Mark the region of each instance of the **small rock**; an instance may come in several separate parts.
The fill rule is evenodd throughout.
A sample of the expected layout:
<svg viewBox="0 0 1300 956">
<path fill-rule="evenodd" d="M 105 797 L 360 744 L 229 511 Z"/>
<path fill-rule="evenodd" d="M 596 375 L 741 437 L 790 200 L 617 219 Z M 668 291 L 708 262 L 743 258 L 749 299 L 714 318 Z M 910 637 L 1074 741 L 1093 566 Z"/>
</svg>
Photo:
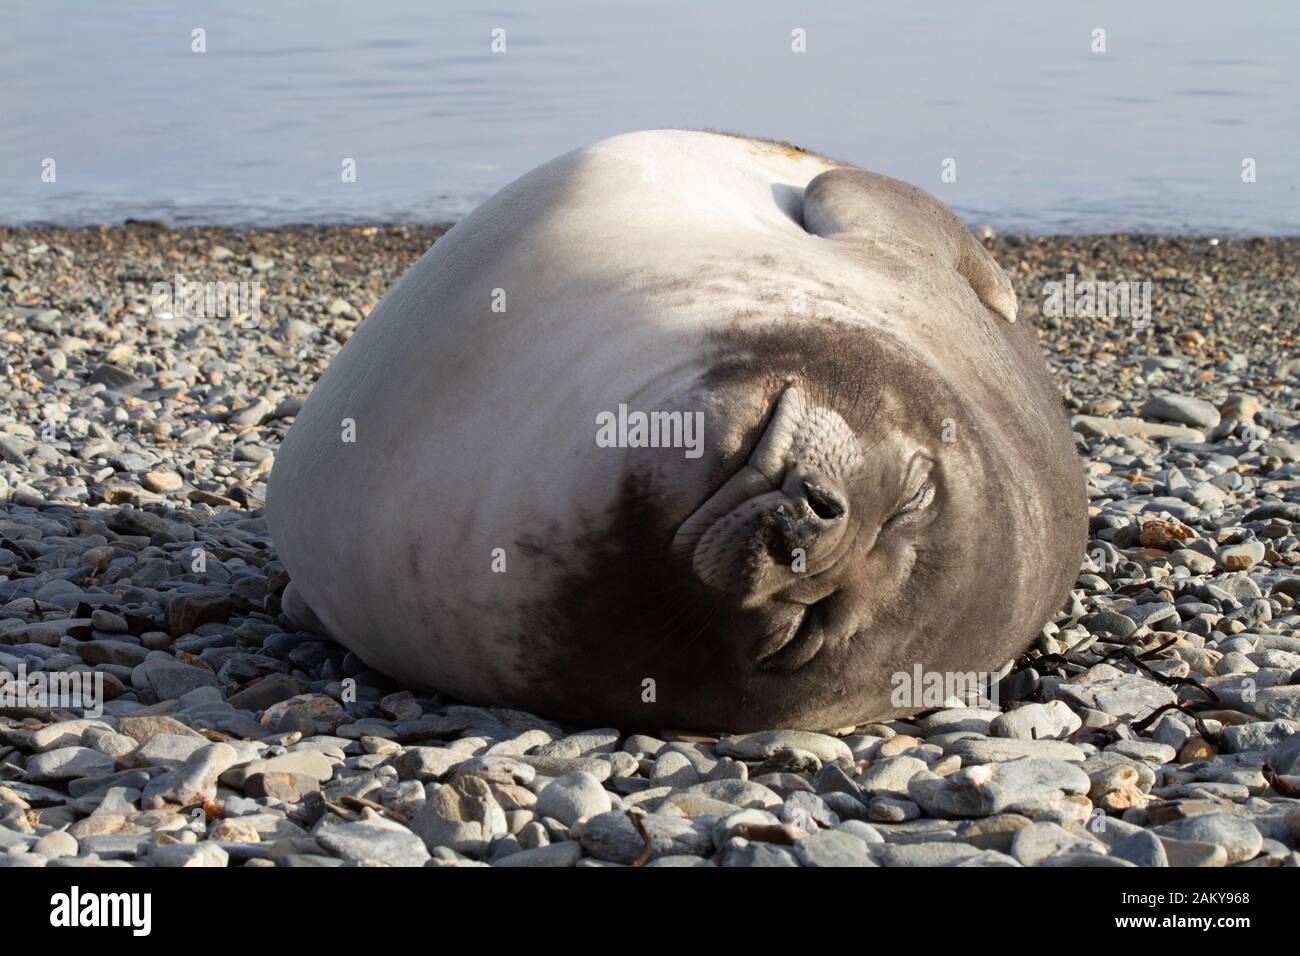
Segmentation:
<svg viewBox="0 0 1300 956">
<path fill-rule="evenodd" d="M 712 849 L 712 838 L 710 832 L 681 817 L 658 814 L 646 814 L 639 816 L 640 829 L 647 835 L 642 836 L 626 811 L 611 811 L 589 818 L 581 824 L 578 838 L 586 852 L 598 859 L 627 864 L 633 863 L 646 854 L 648 859 L 671 855 L 703 855 Z"/>
<path fill-rule="evenodd" d="M 1051 701 L 1045 704 L 1037 703 L 1025 704 L 1003 713 L 990 722 L 989 732 L 992 736 L 1030 740 L 1063 739 L 1081 727 L 1083 721 L 1062 701 Z"/>
<path fill-rule="evenodd" d="M 1142 418 L 1151 421 L 1179 423 L 1206 430 L 1216 427 L 1220 422 L 1220 413 L 1211 403 L 1187 396 L 1173 395 L 1151 397 L 1142 407 L 1140 411 Z"/>
<path fill-rule="evenodd" d="M 112 772 L 116 766 L 115 759 L 82 746 L 70 746 L 53 749 L 31 757 L 26 764 L 26 779 L 33 783 L 59 783 L 84 777 L 98 776 Z"/>
<path fill-rule="evenodd" d="M 861 867 L 877 865 L 870 855 L 867 844 L 857 837 L 843 831 L 823 830 L 814 833 L 794 844 L 793 851 L 798 862 L 804 866 L 823 867 Z"/>
<path fill-rule="evenodd" d="M 181 867 L 226 867 L 230 859 L 226 850 L 214 843 L 205 841 L 197 844 L 188 844 L 180 843 L 155 846 L 149 850 L 148 858 L 155 866 L 172 868 Z"/>
<path fill-rule="evenodd" d="M 578 842 L 567 841 L 523 850 L 492 862 L 492 866 L 499 867 L 521 868 L 572 867 L 582 858 L 582 847 Z"/>
<path fill-rule="evenodd" d="M 556 778 L 540 791 L 534 812 L 540 817 L 551 817 L 569 826 L 584 818 L 607 812 L 611 809 L 610 797 L 595 777 L 581 770 Z"/>
<path fill-rule="evenodd" d="M 141 481 L 142 485 L 148 490 L 160 494 L 168 493 L 180 490 L 183 485 L 181 477 L 173 472 L 159 471 L 150 471 L 145 473 Z"/>
<path fill-rule="evenodd" d="M 55 859 L 67 857 L 75 857 L 78 852 L 78 841 L 65 831 L 57 830 L 46 834 L 38 839 L 30 848 L 30 852 L 49 859 Z"/>
<path fill-rule="evenodd" d="M 1156 835 L 1146 830 L 1142 830 L 1123 839 L 1112 847 L 1111 855 L 1124 859 L 1140 867 L 1167 867 L 1169 863 L 1164 845 Z"/>
<path fill-rule="evenodd" d="M 853 758 L 852 752 L 842 739 L 823 734 L 805 731 L 777 730 L 721 738 L 716 747 L 718 754 L 745 760 L 763 760 L 782 750 L 804 750 L 812 753 L 825 764 L 842 758 L 851 762 Z"/>
<path fill-rule="evenodd" d="M 316 832 L 316 841 L 323 848 L 343 859 L 356 862 L 373 862 L 402 867 L 421 867 L 429 858 L 429 853 L 420 837 L 398 823 L 376 816 L 364 820 L 323 827 Z"/>
<path fill-rule="evenodd" d="M 1265 545 L 1261 542 L 1253 540 L 1223 548 L 1217 553 L 1216 560 L 1219 567 L 1226 571 L 1241 571 L 1250 569 L 1265 559 Z"/>
<path fill-rule="evenodd" d="M 1024 866 L 1035 866 L 1050 857 L 1077 852 L 1104 853 L 1105 849 L 1093 841 L 1074 835 L 1054 822 L 1032 822 L 1016 832 L 1011 842 L 1010 855 Z"/>
<path fill-rule="evenodd" d="M 1228 865 L 1244 862 L 1256 856 L 1262 848 L 1262 837 L 1258 829 L 1248 819 L 1229 813 L 1208 813 L 1164 824 L 1153 831 L 1157 836 L 1220 846 L 1226 851 Z"/>
<path fill-rule="evenodd" d="M 422 838 L 431 853 L 438 847 L 445 847 L 473 856 L 481 856 L 494 838 L 507 834 L 507 825 L 504 813 L 492 794 L 489 784 L 479 776 L 464 776 L 447 785 L 433 784 L 425 802 L 411 823 L 411 829 Z"/>
</svg>

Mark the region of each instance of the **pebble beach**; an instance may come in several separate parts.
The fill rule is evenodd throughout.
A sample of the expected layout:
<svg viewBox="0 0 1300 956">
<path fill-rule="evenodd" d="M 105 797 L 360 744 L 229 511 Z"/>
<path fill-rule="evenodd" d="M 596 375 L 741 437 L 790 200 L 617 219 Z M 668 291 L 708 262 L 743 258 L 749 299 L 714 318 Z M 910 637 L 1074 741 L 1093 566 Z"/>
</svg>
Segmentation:
<svg viewBox="0 0 1300 956">
<path fill-rule="evenodd" d="M 303 629 L 280 608 L 287 581 L 263 509 L 274 454 L 316 379 L 387 290 L 446 229 L 434 226 L 323 226 L 246 231 L 143 223 L 103 229 L 0 227 L 0 867 L 137 866 L 983 866 L 1247 867 L 1300 866 L 1300 238 L 1220 240 L 1142 236 L 984 237 L 1018 291 L 1021 321 L 1035 322 L 1088 478 L 1090 535 L 1073 592 L 1030 649 L 1003 669 L 995 706 L 958 702 L 920 715 L 820 733 L 784 729 L 730 736 L 724 728 L 663 728 L 656 734 L 557 725 L 545 715 L 472 705 L 402 688 L 326 637 Z M 1098 316 L 1045 308 L 1047 287 L 1068 281 L 1150 282 L 1150 316 Z M 258 290 L 254 306 L 198 318 L 160 307 L 158 287 L 183 282 L 241 284 Z M 16 693 L 57 675 L 81 675 L 102 689 L 102 707 L 88 709 Z M 989 541 L 989 561 L 1018 544 Z"/>
</svg>

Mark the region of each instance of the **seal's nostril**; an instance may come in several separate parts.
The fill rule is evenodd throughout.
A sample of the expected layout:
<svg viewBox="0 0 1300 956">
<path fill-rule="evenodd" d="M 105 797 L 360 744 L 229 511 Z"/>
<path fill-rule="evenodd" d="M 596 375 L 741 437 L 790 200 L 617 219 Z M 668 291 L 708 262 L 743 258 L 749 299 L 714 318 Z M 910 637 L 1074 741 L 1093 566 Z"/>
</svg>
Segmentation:
<svg viewBox="0 0 1300 956">
<path fill-rule="evenodd" d="M 826 521 L 833 520 L 843 516 L 847 509 L 845 502 L 836 492 L 804 480 L 803 487 L 805 495 L 814 514 Z"/>
</svg>

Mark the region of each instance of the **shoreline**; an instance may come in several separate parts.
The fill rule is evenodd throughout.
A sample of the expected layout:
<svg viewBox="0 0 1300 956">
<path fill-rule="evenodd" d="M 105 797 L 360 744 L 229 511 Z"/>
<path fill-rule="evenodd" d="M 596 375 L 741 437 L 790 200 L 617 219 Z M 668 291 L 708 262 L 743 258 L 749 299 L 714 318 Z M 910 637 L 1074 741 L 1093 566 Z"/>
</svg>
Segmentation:
<svg viewBox="0 0 1300 956">
<path fill-rule="evenodd" d="M 161 219 L 129 217 L 118 222 L 73 224 L 36 221 L 17 223 L 0 223 L 0 231 L 9 233 L 60 232 L 68 233 L 131 230 L 149 230 L 182 234 L 203 232 L 245 234 L 270 232 L 349 231 L 374 229 L 385 230 L 446 230 L 461 219 L 421 220 L 364 219 L 331 221 L 308 221 L 262 224 L 250 222 L 230 223 L 175 224 Z M 974 222 L 968 222 L 959 215 L 964 225 L 980 239 L 999 238 L 1026 240 L 1113 239 L 1150 240 L 1217 240 L 1223 242 L 1246 242 L 1256 240 L 1275 242 L 1300 241 L 1300 233 L 1267 233 L 1243 232 L 1233 229 L 1160 229 L 1148 231 L 1121 230 L 1110 232 L 1088 231 L 1029 231 L 1014 229 L 1001 230 Z"/>
</svg>

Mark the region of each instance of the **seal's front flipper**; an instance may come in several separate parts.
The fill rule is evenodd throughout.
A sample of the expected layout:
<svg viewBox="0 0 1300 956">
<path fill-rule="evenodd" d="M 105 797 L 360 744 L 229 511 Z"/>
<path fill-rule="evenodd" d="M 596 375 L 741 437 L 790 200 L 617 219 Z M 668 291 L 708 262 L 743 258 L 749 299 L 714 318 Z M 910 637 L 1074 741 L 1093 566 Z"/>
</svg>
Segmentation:
<svg viewBox="0 0 1300 956">
<path fill-rule="evenodd" d="M 294 583 L 290 581 L 283 594 L 281 609 L 283 614 L 300 629 L 326 637 L 331 637 L 329 630 L 312 609 Z"/>
<path fill-rule="evenodd" d="M 906 247 L 910 253 L 939 257 L 967 281 L 982 303 L 1009 322 L 1016 320 L 1017 302 L 1011 282 L 989 253 L 942 203 L 921 189 L 892 178 L 849 167 L 840 167 L 821 173 L 809 182 L 804 192 L 803 223 L 807 232 L 824 238 L 866 241 L 889 247 Z"/>
<path fill-rule="evenodd" d="M 1011 281 L 984 246 L 954 217 L 954 222 L 964 238 L 956 267 L 958 271 L 968 282 L 984 304 L 1009 322 L 1016 322 L 1018 302 Z"/>
</svg>

